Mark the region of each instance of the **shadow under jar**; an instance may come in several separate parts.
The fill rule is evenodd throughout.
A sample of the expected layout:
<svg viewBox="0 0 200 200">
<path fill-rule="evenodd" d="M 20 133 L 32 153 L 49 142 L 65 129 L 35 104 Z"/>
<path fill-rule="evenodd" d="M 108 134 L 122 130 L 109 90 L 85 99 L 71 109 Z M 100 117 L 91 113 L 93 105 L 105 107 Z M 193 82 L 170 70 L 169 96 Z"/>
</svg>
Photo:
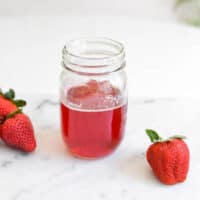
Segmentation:
<svg viewBox="0 0 200 200">
<path fill-rule="evenodd" d="M 104 38 L 83 38 L 81 39 L 73 40 L 67 43 L 63 50 L 63 71 L 61 75 L 60 97 L 61 109 L 61 124 L 63 137 L 70 152 L 75 156 L 82 158 L 93 159 L 105 156 L 113 152 L 120 143 L 123 137 L 126 122 L 127 104 L 127 89 L 125 67 L 125 55 L 124 48 L 122 44 L 113 40 Z"/>
</svg>

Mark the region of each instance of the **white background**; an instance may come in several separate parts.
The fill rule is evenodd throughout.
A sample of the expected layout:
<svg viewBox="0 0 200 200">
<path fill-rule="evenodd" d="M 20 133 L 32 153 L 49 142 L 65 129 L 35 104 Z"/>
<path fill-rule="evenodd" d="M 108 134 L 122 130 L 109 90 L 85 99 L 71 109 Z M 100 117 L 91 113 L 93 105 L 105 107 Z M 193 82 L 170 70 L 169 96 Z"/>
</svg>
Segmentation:
<svg viewBox="0 0 200 200">
<path fill-rule="evenodd" d="M 0 15 L 8 16 L 12 16 L 43 15 L 63 15 L 67 16 L 72 15 L 79 15 L 83 16 L 88 15 L 113 15 L 118 16 L 127 15 L 141 18 L 163 18 L 168 19 L 172 7 L 174 7 L 174 0 L 128 0 L 124 1 L 120 0 L 33 0 L 9 0 L 3 1 L 5 0 L 0 0 Z"/>
<path fill-rule="evenodd" d="M 56 1 L 45 0 L 41 1 L 21 0 L 16 1 L 8 0 L 0 2 L 0 87 L 5 88 L 11 87 L 16 89 L 18 93 L 51 94 L 58 94 L 58 86 L 59 74 L 61 70 L 61 51 L 65 42 L 70 39 L 85 36 L 99 36 L 110 37 L 124 43 L 127 55 L 127 67 L 129 82 L 129 92 L 131 96 L 138 97 L 200 97 L 199 87 L 200 61 L 199 57 L 200 47 L 200 29 L 182 24 L 177 19 L 173 0 L 142 0 L 112 1 L 104 0 L 86 1 L 74 0 L 68 1 L 60 0 Z"/>
</svg>

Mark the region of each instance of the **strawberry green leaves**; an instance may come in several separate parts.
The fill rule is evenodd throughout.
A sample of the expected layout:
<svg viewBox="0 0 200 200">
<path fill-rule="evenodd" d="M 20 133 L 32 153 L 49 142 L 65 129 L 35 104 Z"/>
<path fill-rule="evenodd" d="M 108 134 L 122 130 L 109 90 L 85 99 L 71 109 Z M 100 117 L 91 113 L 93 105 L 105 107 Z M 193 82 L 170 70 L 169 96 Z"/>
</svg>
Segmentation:
<svg viewBox="0 0 200 200">
<path fill-rule="evenodd" d="M 21 99 L 15 99 L 15 91 L 12 89 L 10 89 L 6 92 L 4 94 L 2 90 L 0 90 L 0 95 L 1 95 L 5 98 L 9 100 L 14 104 L 20 109 L 25 106 L 26 106 L 26 101 Z"/>
<path fill-rule="evenodd" d="M 18 99 L 20 100 L 14 100 L 13 103 L 19 108 L 20 107 L 24 107 L 26 105 L 26 101 L 24 100 Z"/>
<path fill-rule="evenodd" d="M 177 139 L 187 139 L 187 137 L 182 135 L 175 135 L 169 138 L 170 140 Z"/>
<path fill-rule="evenodd" d="M 8 89 L 10 90 L 4 93 L 4 97 L 7 99 L 12 100 L 15 98 L 15 91 L 12 89 Z"/>
<path fill-rule="evenodd" d="M 146 133 L 149 137 L 152 143 L 158 142 L 162 141 L 162 139 L 158 134 L 157 132 L 151 129 L 146 129 Z"/>
<path fill-rule="evenodd" d="M 164 142 L 171 141 L 175 139 L 182 139 L 180 140 L 186 139 L 186 137 L 181 135 L 175 135 L 170 137 L 166 139 L 163 139 L 162 136 L 161 138 L 157 132 L 151 129 L 146 129 L 146 131 L 145 129 L 146 133 L 150 139 L 151 142 L 153 143 L 160 142 Z"/>
</svg>

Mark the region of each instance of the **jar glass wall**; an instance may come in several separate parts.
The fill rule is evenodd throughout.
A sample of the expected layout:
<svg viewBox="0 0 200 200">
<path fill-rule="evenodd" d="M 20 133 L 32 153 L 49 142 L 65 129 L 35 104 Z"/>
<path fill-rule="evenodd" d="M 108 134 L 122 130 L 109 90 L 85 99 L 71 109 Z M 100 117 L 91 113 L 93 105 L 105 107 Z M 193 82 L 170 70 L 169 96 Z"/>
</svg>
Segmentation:
<svg viewBox="0 0 200 200">
<path fill-rule="evenodd" d="M 61 75 L 60 97 L 61 109 L 61 123 L 63 138 L 66 143 L 68 148 L 73 155 L 84 158 L 98 158 L 109 154 L 114 151 L 121 141 L 123 137 L 125 128 L 127 107 L 127 86 L 125 68 L 125 55 L 123 45 L 120 43 L 109 39 L 101 38 L 85 38 L 71 41 L 63 48 L 63 71 Z"/>
</svg>

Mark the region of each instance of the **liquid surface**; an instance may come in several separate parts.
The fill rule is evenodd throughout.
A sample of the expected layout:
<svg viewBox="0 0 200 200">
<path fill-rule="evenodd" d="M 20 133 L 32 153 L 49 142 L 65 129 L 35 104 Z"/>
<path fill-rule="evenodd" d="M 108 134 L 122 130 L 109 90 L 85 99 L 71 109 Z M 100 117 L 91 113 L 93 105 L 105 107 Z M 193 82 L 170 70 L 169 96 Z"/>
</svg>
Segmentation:
<svg viewBox="0 0 200 200">
<path fill-rule="evenodd" d="M 98 83 L 95 81 L 91 81 L 86 85 L 80 86 L 72 88 L 69 90 L 66 98 L 66 102 L 70 102 L 72 106 L 73 105 L 78 105 L 79 109 L 72 107 L 67 104 L 61 103 L 61 111 L 62 127 L 63 137 L 70 151 L 75 155 L 80 157 L 91 158 L 96 158 L 104 156 L 111 153 L 117 147 L 121 140 L 123 136 L 125 126 L 126 118 L 126 112 L 127 108 L 126 104 L 118 105 L 119 102 L 117 101 L 119 94 L 119 90 L 113 87 L 107 82 L 102 82 Z"/>
</svg>

